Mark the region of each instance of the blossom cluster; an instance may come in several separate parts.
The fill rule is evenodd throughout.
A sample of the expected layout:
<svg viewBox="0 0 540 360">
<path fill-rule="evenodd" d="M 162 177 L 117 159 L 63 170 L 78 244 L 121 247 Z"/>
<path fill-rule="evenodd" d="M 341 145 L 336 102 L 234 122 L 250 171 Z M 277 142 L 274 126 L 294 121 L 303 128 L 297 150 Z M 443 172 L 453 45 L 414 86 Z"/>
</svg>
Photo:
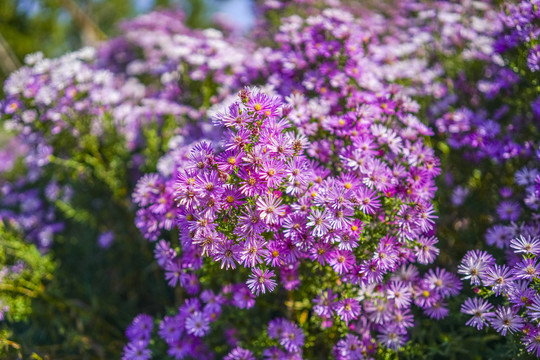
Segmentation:
<svg viewBox="0 0 540 360">
<path fill-rule="evenodd" d="M 184 285 L 189 293 L 196 293 L 191 271 L 200 269 L 203 264 L 201 257 L 209 257 L 225 270 L 240 266 L 252 270 L 245 282 L 255 296 L 274 291 L 280 274 L 282 286 L 290 292 L 302 286 L 298 271 L 305 260 L 366 292 L 364 306 L 369 316 L 361 316 L 367 329 L 392 330 L 392 341 L 384 342 L 388 347 L 396 348 L 404 343 L 406 328 L 412 324 L 409 308 L 413 301 L 435 319 L 447 313 L 443 299 L 458 292 L 460 285 L 455 276 L 440 269 L 421 278 L 415 267 L 402 268 L 407 280 L 398 279 L 388 284 L 388 291 L 399 298 L 398 305 L 379 285 L 385 276 L 412 262 L 431 264 L 438 253 L 437 240 L 432 233 L 435 214 L 430 199 L 434 192 L 433 177 L 438 174 L 437 162 L 431 150 L 421 144 L 416 124 L 399 104 L 403 101 L 394 93 L 382 99 L 376 98 L 343 115 L 317 119 L 304 97 L 298 94 L 285 99 L 285 103 L 277 96 L 270 96 L 257 89 L 245 89 L 239 92 L 239 99 L 217 114 L 213 121 L 223 129 L 222 142 L 204 141 L 187 146 L 179 156 L 175 182 L 157 174 L 146 175 L 139 183 L 133 197 L 142 208 L 138 211 L 137 224 L 150 240 L 157 240 L 161 229 L 170 230 L 174 217 L 180 234 L 182 256 L 175 256 L 163 240 L 158 243 L 157 260 L 164 266 L 170 285 Z M 334 310 L 344 323 L 361 318 L 359 295 L 342 297 L 320 313 L 325 327 L 332 326 Z M 368 336 L 363 339 L 373 349 L 372 338 Z M 318 302 L 334 302 L 336 295 L 331 300 L 318 298 Z M 171 254 L 168 263 L 163 257 L 163 253 Z M 395 115 L 408 120 L 393 120 Z M 330 149 L 342 149 L 336 153 Z"/>
<path fill-rule="evenodd" d="M 2 172 L 12 171 L 17 156 L 24 156 L 25 171 L 17 180 L 2 181 L 2 195 L 0 210 L 3 218 L 25 232 L 29 239 L 44 249 L 51 246 L 53 235 L 62 231 L 64 224 L 62 211 L 54 208 L 58 200 L 70 208 L 72 191 L 63 174 L 68 170 L 83 180 L 94 177 L 120 196 L 130 192 L 142 169 L 155 168 L 155 161 L 167 147 L 171 137 L 198 137 L 205 132 L 202 117 L 210 105 L 224 98 L 243 83 L 258 77 L 263 66 L 248 58 L 249 47 L 233 46 L 233 41 L 217 30 L 190 30 L 182 24 L 183 14 L 177 11 L 161 11 L 124 23 L 122 36 L 105 43 L 99 49 L 85 48 L 54 59 L 46 59 L 39 53 L 27 56 L 26 65 L 11 75 L 4 87 L 7 97 L 0 102 L 0 113 L 6 130 L 15 135 L 10 151 L 2 150 Z M 200 104 L 194 100 L 203 88 L 205 100 Z M 121 161 L 127 163 L 124 169 L 112 168 Z M 102 233 L 111 229 L 101 228 Z"/>
</svg>

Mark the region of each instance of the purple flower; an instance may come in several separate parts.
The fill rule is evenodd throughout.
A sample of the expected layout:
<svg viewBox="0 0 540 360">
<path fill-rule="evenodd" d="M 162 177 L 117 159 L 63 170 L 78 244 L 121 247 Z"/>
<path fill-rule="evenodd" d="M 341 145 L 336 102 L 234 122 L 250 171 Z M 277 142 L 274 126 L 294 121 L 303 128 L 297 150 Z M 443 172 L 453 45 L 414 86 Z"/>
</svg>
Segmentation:
<svg viewBox="0 0 540 360">
<path fill-rule="evenodd" d="M 185 328 L 188 333 L 198 337 L 202 337 L 206 335 L 209 330 L 209 319 L 204 313 L 199 311 L 195 311 L 195 312 L 189 315 L 186 319 L 185 324 Z"/>
<path fill-rule="evenodd" d="M 351 298 L 347 298 L 337 302 L 334 306 L 334 309 L 341 319 L 347 323 L 348 323 L 352 320 L 356 319 L 360 313 L 361 309 L 358 300 Z"/>
<path fill-rule="evenodd" d="M 128 343 L 124 348 L 123 353 L 122 360 L 147 360 L 151 359 L 151 350 L 146 348 L 148 344 L 146 341 L 139 340 Z"/>
<path fill-rule="evenodd" d="M 381 333 L 377 336 L 377 340 L 386 347 L 397 351 L 405 342 L 407 338 L 406 334 L 403 330 L 398 327 L 392 326 L 381 327 Z"/>
<path fill-rule="evenodd" d="M 485 324 L 489 321 L 496 315 L 492 312 L 493 306 L 484 299 L 476 298 L 469 298 L 464 303 L 461 308 L 461 312 L 467 314 L 474 316 L 466 322 L 466 325 L 475 326 L 479 330 L 481 330 Z"/>
<path fill-rule="evenodd" d="M 214 261 L 221 261 L 221 269 L 225 268 L 226 269 L 230 268 L 235 269 L 236 267 L 236 262 L 239 262 L 240 256 L 241 246 L 236 244 L 231 240 L 224 240 L 218 244 L 214 254 Z"/>
<path fill-rule="evenodd" d="M 529 50 L 529 53 L 527 59 L 527 64 L 529 68 L 532 72 L 539 71 L 540 71 L 540 46 L 537 45 L 537 46 Z"/>
<path fill-rule="evenodd" d="M 500 295 L 502 293 L 506 291 L 511 287 L 514 277 L 512 273 L 511 269 L 504 265 L 501 266 L 497 265 L 493 265 L 487 269 L 485 278 L 483 280 L 485 286 L 491 286 L 496 295 Z"/>
<path fill-rule="evenodd" d="M 110 231 L 100 234 L 98 241 L 99 246 L 105 249 L 111 246 L 113 241 L 114 241 L 114 233 Z"/>
<path fill-rule="evenodd" d="M 534 327 L 536 328 L 531 329 L 529 333 L 525 335 L 522 339 L 522 341 L 526 348 L 529 353 L 533 354 L 537 357 L 540 357 L 540 330 L 538 327 Z"/>
<path fill-rule="evenodd" d="M 273 224 L 278 222 L 280 216 L 285 216 L 285 206 L 281 204 L 281 199 L 273 194 L 268 194 L 267 196 L 261 197 L 257 200 L 257 210 L 260 211 L 260 218 L 268 224 Z"/>
<path fill-rule="evenodd" d="M 282 328 L 281 332 L 279 336 L 279 341 L 282 346 L 290 353 L 295 353 L 299 352 L 304 344 L 304 334 L 301 328 L 300 328 L 295 324 L 291 322 L 284 320 L 282 324 Z"/>
<path fill-rule="evenodd" d="M 512 271 L 515 279 L 523 279 L 531 281 L 539 275 L 540 271 L 540 266 L 537 260 L 528 258 L 523 260 L 519 263 L 513 267 Z"/>
<path fill-rule="evenodd" d="M 468 251 L 463 259 L 461 263 L 458 267 L 458 273 L 462 275 L 463 280 L 470 279 L 472 285 L 481 285 L 481 280 L 485 278 L 487 271 L 490 267 L 496 261 L 493 257 L 486 252 L 476 250 L 474 251 Z"/>
<path fill-rule="evenodd" d="M 255 360 L 255 358 L 252 353 L 248 350 L 244 349 L 240 347 L 237 347 L 234 349 L 227 355 L 222 359 L 227 360 Z"/>
<path fill-rule="evenodd" d="M 249 280 L 248 279 L 247 284 L 252 293 L 258 296 L 260 292 L 264 293 L 268 292 L 272 292 L 277 284 L 272 278 L 275 276 L 273 270 L 268 270 L 266 269 L 262 270 L 259 268 L 254 268 Z"/>
<path fill-rule="evenodd" d="M 520 235 L 519 238 L 512 239 L 509 246 L 513 249 L 516 254 L 522 253 L 536 255 L 540 254 L 540 240 L 534 237 Z"/>
<path fill-rule="evenodd" d="M 491 324 L 495 330 L 499 332 L 504 336 L 505 336 L 507 332 L 513 333 L 520 330 L 524 324 L 523 319 L 518 315 L 516 310 L 508 307 L 500 306 L 495 312 L 495 316 L 490 319 Z"/>
<path fill-rule="evenodd" d="M 148 341 L 153 327 L 153 322 L 152 318 L 148 315 L 144 314 L 141 314 L 135 317 L 133 321 L 126 331 L 126 335 L 131 342 L 139 341 L 140 340 Z"/>
<path fill-rule="evenodd" d="M 415 249 L 417 259 L 419 263 L 424 264 L 429 264 L 433 262 L 435 258 L 439 253 L 440 250 L 434 246 L 438 241 L 437 237 L 420 237 L 418 240 L 418 245 Z"/>
</svg>

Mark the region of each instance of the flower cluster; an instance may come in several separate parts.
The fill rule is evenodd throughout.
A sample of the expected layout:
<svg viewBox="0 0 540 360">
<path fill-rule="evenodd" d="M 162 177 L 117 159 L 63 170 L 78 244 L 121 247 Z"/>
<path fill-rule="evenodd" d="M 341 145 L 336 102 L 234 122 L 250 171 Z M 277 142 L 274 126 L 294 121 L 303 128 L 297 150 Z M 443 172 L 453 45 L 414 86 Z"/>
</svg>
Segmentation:
<svg viewBox="0 0 540 360">
<path fill-rule="evenodd" d="M 502 335 L 513 334 L 521 334 L 521 340 L 528 352 L 540 357 L 540 328 L 536 323 L 540 316 L 540 296 L 535 287 L 535 282 L 538 278 L 540 273 L 540 266 L 536 257 L 540 252 L 540 240 L 537 236 L 521 235 L 510 242 L 510 246 L 515 254 L 520 256 L 520 260 L 513 264 L 496 265 L 494 257 L 484 251 L 477 250 L 468 252 L 462 261 L 458 271 L 465 279 L 469 279 L 472 285 L 476 286 L 476 291 L 488 295 L 501 296 L 504 300 L 504 304 L 499 305 L 495 308 L 488 300 L 478 297 L 467 299 L 461 308 L 461 312 L 473 316 L 467 321 L 467 325 L 474 326 L 479 330 L 486 326 L 490 326 Z"/>
<path fill-rule="evenodd" d="M 198 291 L 192 271 L 200 269 L 203 263 L 200 257 L 209 257 L 225 270 L 241 267 L 252 270 L 245 282 L 255 296 L 274 291 L 279 282 L 288 291 L 302 287 L 298 269 L 307 261 L 313 271 L 321 271 L 365 291 L 363 299 L 364 311 L 371 315 L 361 315 L 358 295 L 344 297 L 320 313 L 324 327 L 331 327 L 334 310 L 345 323 L 362 318 L 367 330 L 399 329 L 400 341 L 383 343 L 394 349 L 403 343 L 405 330 L 413 322 L 407 322 L 391 327 L 395 319 L 412 317 L 408 309 L 413 302 L 437 319 L 447 314 L 443 299 L 458 292 L 460 287 L 454 276 L 440 269 L 420 278 L 415 267 L 402 268 L 410 263 L 430 264 L 438 253 L 437 240 L 432 233 L 435 214 L 430 200 L 435 189 L 433 179 L 438 173 L 437 161 L 430 149 L 422 145 L 419 131 L 424 129 L 401 105 L 405 99 L 389 92 L 386 97 L 367 99 L 357 109 L 338 116 L 325 115 L 324 108 L 313 114 L 316 98 L 310 103 L 299 94 L 287 98 L 285 102 L 255 89 L 245 89 L 239 93 L 239 99 L 217 114 L 213 121 L 223 129 L 222 142 L 205 141 L 185 146 L 178 159 L 174 184 L 164 176 L 152 173 L 141 179 L 134 194 L 134 201 L 141 205 L 136 222 L 150 240 L 157 240 L 161 229 L 168 230 L 175 215 L 180 235 L 181 257 L 164 240 L 159 242 L 155 257 L 165 269 L 171 286 L 180 284 L 193 294 Z M 380 284 L 387 275 L 401 268 L 406 279 L 388 282 L 388 291 L 399 298 L 399 306 Z M 335 301 L 335 296 L 331 300 L 319 298 L 315 302 Z M 371 337 L 366 340 L 372 349 Z"/>
<path fill-rule="evenodd" d="M 431 117 L 439 133 L 448 137 L 448 145 L 453 148 L 462 150 L 467 159 L 477 162 L 487 159 L 494 159 L 502 163 L 512 158 L 529 157 L 533 149 L 531 142 L 526 136 L 538 129 L 533 120 L 538 114 L 537 108 L 538 96 L 533 84 L 537 63 L 537 45 L 540 32 L 538 2 L 534 0 L 525 0 L 515 4 L 506 4 L 491 28 L 486 33 L 490 41 L 485 43 L 485 56 L 481 59 L 483 64 L 481 72 L 466 72 L 467 66 L 475 68 L 474 62 L 465 62 L 463 71 L 456 75 L 447 74 L 447 79 L 455 89 L 430 108 Z M 516 91 L 521 94 L 519 101 L 507 101 Z"/>
</svg>

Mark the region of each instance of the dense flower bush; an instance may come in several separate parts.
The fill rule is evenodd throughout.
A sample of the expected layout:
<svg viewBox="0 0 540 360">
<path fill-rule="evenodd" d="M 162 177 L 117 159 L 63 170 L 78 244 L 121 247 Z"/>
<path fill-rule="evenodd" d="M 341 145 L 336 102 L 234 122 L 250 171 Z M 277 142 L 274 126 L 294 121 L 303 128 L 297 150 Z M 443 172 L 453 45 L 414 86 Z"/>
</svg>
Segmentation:
<svg viewBox="0 0 540 360">
<path fill-rule="evenodd" d="M 540 244 L 537 214 L 540 194 L 539 145 L 540 4 L 535 0 L 499 5 L 488 2 L 431 2 L 269 1 L 259 4 L 252 35 L 242 37 L 213 29 L 188 29 L 182 12 L 163 9 L 123 23 L 118 38 L 50 60 L 36 53 L 6 81 L 0 114 L 8 140 L 0 152 L 0 229 L 9 242 L 0 256 L 0 350 L 16 355 L 64 357 L 77 352 L 96 358 L 148 359 L 153 358 L 295 359 L 433 358 L 454 358 L 463 352 L 459 341 L 477 329 L 494 328 L 489 334 L 469 335 L 478 344 L 477 355 L 497 341 L 492 353 L 540 356 L 540 295 L 537 290 Z M 60 314 L 49 329 L 46 313 Z M 458 275 L 473 285 L 463 290 Z"/>
</svg>

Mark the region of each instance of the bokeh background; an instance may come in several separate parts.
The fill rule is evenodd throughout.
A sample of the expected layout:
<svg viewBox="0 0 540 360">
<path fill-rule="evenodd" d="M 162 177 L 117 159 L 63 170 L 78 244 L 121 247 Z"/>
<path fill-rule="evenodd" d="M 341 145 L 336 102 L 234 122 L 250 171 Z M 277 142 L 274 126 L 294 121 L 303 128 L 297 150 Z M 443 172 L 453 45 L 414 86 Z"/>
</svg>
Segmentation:
<svg viewBox="0 0 540 360">
<path fill-rule="evenodd" d="M 254 20 L 252 0 L 2 0 L 0 7 L 0 80 L 3 84 L 9 74 L 22 65 L 25 55 L 40 51 L 47 57 L 55 57 L 86 45 L 93 45 L 102 40 L 113 37 L 117 34 L 119 22 L 161 8 L 180 8 L 187 14 L 187 23 L 190 27 L 201 28 L 206 27 L 216 18 L 234 25 L 240 33 L 247 30 L 252 26 Z"/>
</svg>

